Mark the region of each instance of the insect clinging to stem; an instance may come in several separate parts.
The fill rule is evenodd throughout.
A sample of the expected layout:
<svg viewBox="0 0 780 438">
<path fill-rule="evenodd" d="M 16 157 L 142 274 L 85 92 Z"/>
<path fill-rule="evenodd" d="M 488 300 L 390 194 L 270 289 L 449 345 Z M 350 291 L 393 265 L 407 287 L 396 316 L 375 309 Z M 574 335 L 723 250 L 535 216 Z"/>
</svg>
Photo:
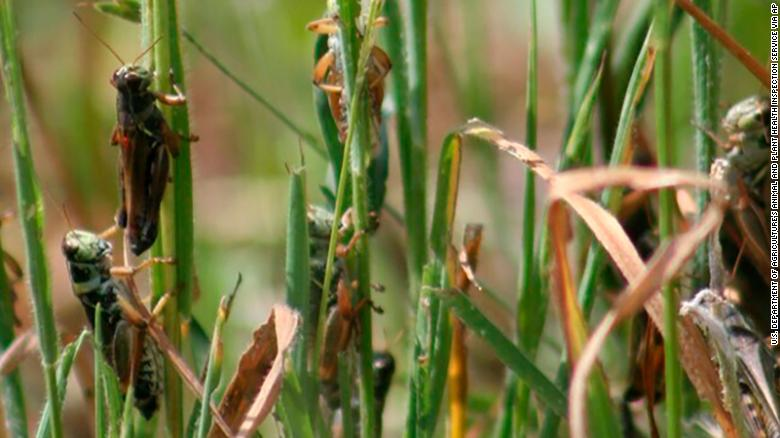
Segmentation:
<svg viewBox="0 0 780 438">
<path fill-rule="evenodd" d="M 341 48 L 337 38 L 332 37 L 339 31 L 338 17 L 332 16 L 313 21 L 307 25 L 307 29 L 315 33 L 329 36 L 329 50 L 317 60 L 313 73 L 313 84 L 327 93 L 331 113 L 339 129 L 339 138 L 341 142 L 345 142 L 348 124 L 347 117 L 347 100 L 344 96 L 344 76 L 343 67 L 340 57 Z M 388 54 L 378 46 L 372 46 L 366 73 L 366 79 L 370 104 L 370 109 L 375 133 L 381 124 L 381 108 L 384 95 L 384 79 L 390 71 L 392 64 Z M 386 25 L 386 18 L 380 16 L 375 23 L 376 27 Z"/>
<path fill-rule="evenodd" d="M 170 128 L 156 102 L 171 106 L 186 105 L 186 98 L 176 84 L 171 81 L 175 94 L 168 94 L 150 89 L 155 73 L 137 62 L 161 39 L 154 42 L 130 63 L 125 63 L 119 55 L 84 23 L 78 15 L 74 13 L 79 22 L 103 45 L 107 48 L 122 65 L 112 73 L 110 83 L 117 91 L 116 105 L 117 121 L 111 137 L 111 144 L 120 146 L 119 176 L 121 196 L 121 204 L 116 217 L 116 224 L 125 230 L 131 251 L 137 256 L 146 251 L 155 241 L 158 234 L 159 211 L 169 176 L 169 154 L 176 158 L 179 152 L 181 140 L 196 141 L 198 136 L 184 137 Z"/>
<path fill-rule="evenodd" d="M 145 418 L 150 419 L 159 408 L 158 397 L 162 392 L 162 354 L 153 341 L 137 330 L 125 318 L 119 301 L 120 297 L 129 295 L 128 285 L 112 276 L 112 247 L 109 242 L 88 231 L 72 230 L 65 235 L 62 244 L 62 250 L 65 257 L 74 293 L 84 308 L 89 324 L 94 330 L 97 304 L 102 308 L 101 330 L 107 337 L 102 352 L 108 363 L 116 372 L 124 391 L 131 384 L 134 389 L 135 405 Z M 146 263 L 171 262 L 168 260 L 150 259 Z"/>
<path fill-rule="evenodd" d="M 65 236 L 62 245 L 74 293 L 81 302 L 90 325 L 94 328 L 95 320 L 95 310 L 98 304 L 105 310 L 104 317 L 101 321 L 101 330 L 110 337 L 110 342 L 105 343 L 102 352 L 119 377 L 124 390 L 131 384 L 134 390 L 135 405 L 146 418 L 151 418 L 159 406 L 158 398 L 162 391 L 163 354 L 198 398 L 203 399 L 203 387 L 197 377 L 174 347 L 157 320 L 170 296 L 170 292 L 163 296 L 150 312 L 139 297 L 133 276 L 141 270 L 158 263 L 171 264 L 175 261 L 169 258 L 149 258 L 136 267 L 112 267 L 112 246 L 108 241 L 93 233 L 81 230 L 71 230 Z M 214 403 L 210 401 L 209 406 L 217 426 L 228 434 L 230 429 Z"/>
</svg>

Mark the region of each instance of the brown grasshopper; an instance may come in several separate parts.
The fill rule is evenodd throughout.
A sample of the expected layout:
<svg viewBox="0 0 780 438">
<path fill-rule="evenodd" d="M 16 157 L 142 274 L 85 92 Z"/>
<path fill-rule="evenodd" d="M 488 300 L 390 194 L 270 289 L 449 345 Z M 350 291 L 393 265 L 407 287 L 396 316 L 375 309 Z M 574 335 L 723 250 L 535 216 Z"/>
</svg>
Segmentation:
<svg viewBox="0 0 780 438">
<path fill-rule="evenodd" d="M 347 131 L 347 99 L 344 95 L 343 79 L 343 70 L 340 43 L 334 36 L 339 30 L 339 18 L 335 16 L 312 21 L 307 25 L 307 29 L 316 33 L 330 36 L 328 41 L 329 49 L 316 63 L 313 73 L 313 84 L 326 92 L 328 96 L 331 113 L 339 129 L 339 137 L 341 142 L 345 142 Z M 366 77 L 371 105 L 371 112 L 374 125 L 374 132 L 378 132 L 378 128 L 381 124 L 381 108 L 384 95 L 384 80 L 391 68 L 391 61 L 388 55 L 381 48 L 374 46 L 371 51 Z M 386 18 L 378 18 L 375 25 L 382 26 L 386 23 Z"/>
<path fill-rule="evenodd" d="M 120 146 L 120 157 L 119 174 L 121 197 L 121 205 L 116 216 L 117 225 L 126 230 L 130 248 L 137 257 L 153 245 L 157 237 L 160 207 L 169 177 L 169 154 L 175 158 L 178 154 L 182 137 L 168 126 L 156 102 L 172 106 L 184 105 L 187 101 L 177 85 L 173 83 L 174 95 L 151 90 L 154 73 L 136 62 L 154 46 L 159 39 L 128 64 L 104 41 L 87 27 L 78 15 L 74 15 L 116 58 L 123 65 L 113 72 L 109 83 L 117 90 L 116 106 L 117 123 L 111 136 L 111 144 Z M 189 136 L 187 141 L 197 141 L 197 136 Z"/>
</svg>

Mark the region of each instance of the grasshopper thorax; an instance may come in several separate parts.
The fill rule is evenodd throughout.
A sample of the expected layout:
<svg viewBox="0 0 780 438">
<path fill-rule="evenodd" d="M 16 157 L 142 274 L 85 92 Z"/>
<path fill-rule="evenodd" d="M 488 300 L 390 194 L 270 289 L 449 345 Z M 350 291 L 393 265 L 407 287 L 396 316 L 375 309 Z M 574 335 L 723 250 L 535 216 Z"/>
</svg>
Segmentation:
<svg viewBox="0 0 780 438">
<path fill-rule="evenodd" d="M 67 233 L 63 240 L 62 249 L 68 264 L 68 268 L 74 288 L 77 294 L 86 293 L 92 290 L 103 281 L 110 277 L 111 258 L 112 247 L 110 243 L 91 232 L 80 230 L 72 230 Z"/>
<path fill-rule="evenodd" d="M 135 93 L 147 91 L 152 82 L 153 75 L 150 70 L 140 65 L 131 64 L 127 64 L 114 71 L 110 82 L 118 91 L 123 92 Z"/>
</svg>

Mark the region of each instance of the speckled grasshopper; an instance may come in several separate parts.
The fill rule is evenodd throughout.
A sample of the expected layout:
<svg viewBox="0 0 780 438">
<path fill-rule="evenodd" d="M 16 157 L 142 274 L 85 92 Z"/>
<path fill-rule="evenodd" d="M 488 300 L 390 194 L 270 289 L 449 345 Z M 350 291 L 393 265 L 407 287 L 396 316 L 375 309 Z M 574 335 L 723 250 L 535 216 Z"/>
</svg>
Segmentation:
<svg viewBox="0 0 780 438">
<path fill-rule="evenodd" d="M 768 99 L 754 96 L 743 100 L 732 106 L 723 118 L 721 125 L 727 136 L 726 142 L 713 137 L 727 154 L 713 162 L 711 176 L 724 182 L 729 189 L 725 195 L 729 204 L 742 241 L 740 245 L 745 248 L 748 257 L 764 279 L 765 284 L 769 284 L 769 257 L 768 250 L 769 232 L 766 205 L 767 175 L 769 160 L 769 104 Z"/>
<path fill-rule="evenodd" d="M 84 308 L 90 326 L 94 329 L 96 307 L 99 303 L 103 311 L 101 330 L 108 338 L 103 347 L 103 353 L 108 363 L 115 370 L 124 391 L 131 384 L 134 389 L 135 405 L 145 418 L 150 419 L 159 407 L 158 399 L 163 389 L 162 380 L 163 361 L 161 353 L 152 340 L 145 336 L 145 332 L 136 330 L 131 322 L 124 316 L 119 299 L 130 295 L 127 284 L 112 275 L 112 248 L 109 242 L 90 232 L 78 230 L 74 230 L 67 233 L 62 243 L 62 250 L 64 254 L 74 293 Z M 158 259 L 150 259 L 146 264 L 162 261 Z"/>
<path fill-rule="evenodd" d="M 89 323 L 94 329 L 96 307 L 99 302 L 105 313 L 101 327 L 106 336 L 110 336 L 110 342 L 106 342 L 102 353 L 119 377 L 124 389 L 133 384 L 135 405 L 146 418 L 153 416 L 158 407 L 158 399 L 162 391 L 163 354 L 194 393 L 202 399 L 203 389 L 199 380 L 175 348 L 157 321 L 167 301 L 169 294 L 160 299 L 152 311 L 147 308 L 138 295 L 133 277 L 140 270 L 157 263 L 173 263 L 173 259 L 159 258 L 149 258 L 136 267 L 112 267 L 112 246 L 108 241 L 91 232 L 74 229 L 66 234 L 62 246 L 74 293 L 83 305 Z M 229 435 L 231 430 L 212 401 L 210 407 L 217 426 Z"/>
<path fill-rule="evenodd" d="M 726 278 L 719 233 L 712 233 L 709 251 L 710 287 L 697 293 L 695 297 L 682 305 L 681 314 L 690 316 L 702 331 L 710 346 L 712 354 L 717 363 L 724 390 L 723 396 L 724 404 L 732 415 L 736 427 L 741 436 L 760 437 L 780 437 L 780 401 L 777 396 L 780 385 L 780 368 L 750 320 L 743 315 L 739 309 L 725 298 Z M 740 204 L 751 201 L 753 194 L 751 188 L 763 178 L 757 171 L 766 166 L 768 160 L 742 160 L 749 156 L 762 156 L 762 142 L 766 141 L 765 111 L 758 100 L 752 98 L 735 105 L 724 120 L 724 127 L 729 134 L 729 149 L 726 158 L 715 159 L 711 169 L 711 179 L 725 183 L 710 193 L 714 201 L 731 205 L 742 228 L 749 233 L 763 234 L 763 230 L 750 229 L 745 216 L 756 211 L 740 209 Z"/>
</svg>

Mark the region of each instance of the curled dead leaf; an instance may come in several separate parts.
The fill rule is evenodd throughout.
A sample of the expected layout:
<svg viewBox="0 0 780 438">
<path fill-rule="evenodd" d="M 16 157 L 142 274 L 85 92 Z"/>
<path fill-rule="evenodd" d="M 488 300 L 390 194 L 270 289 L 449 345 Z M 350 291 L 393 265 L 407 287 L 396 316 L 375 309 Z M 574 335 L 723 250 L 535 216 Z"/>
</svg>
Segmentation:
<svg viewBox="0 0 780 438">
<path fill-rule="evenodd" d="M 248 437 L 260 425 L 270 412 L 279 396 L 284 372 L 284 359 L 296 336 L 301 319 L 298 313 L 285 305 L 274 305 L 268 320 L 254 332 L 252 342 L 241 356 L 237 369 L 226 390 L 219 408 L 220 413 L 237 437 Z M 226 436 L 222 431 L 214 426 L 209 435 L 214 438 Z"/>
</svg>

